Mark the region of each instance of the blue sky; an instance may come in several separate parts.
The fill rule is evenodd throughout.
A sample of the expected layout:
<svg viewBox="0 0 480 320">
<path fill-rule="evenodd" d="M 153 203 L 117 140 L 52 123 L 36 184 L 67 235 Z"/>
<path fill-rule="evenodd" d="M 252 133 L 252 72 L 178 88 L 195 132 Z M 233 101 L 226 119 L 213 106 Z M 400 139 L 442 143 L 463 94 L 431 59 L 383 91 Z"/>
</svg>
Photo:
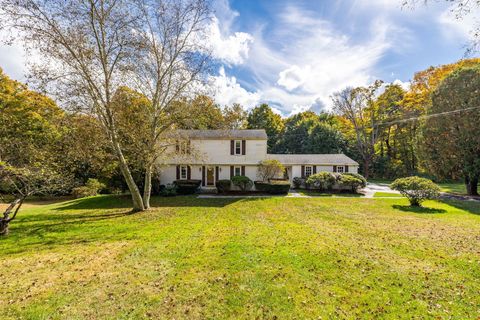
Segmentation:
<svg viewBox="0 0 480 320">
<path fill-rule="evenodd" d="M 445 1 L 432 1 L 428 8 L 422 5 L 414 10 L 401 7 L 401 0 L 213 0 L 215 16 L 209 27 L 209 40 L 217 65 L 211 78 L 212 94 L 220 105 L 242 104 L 247 109 L 266 101 L 278 112 L 286 116 L 301 111 L 310 109 L 317 111 L 330 108 L 330 94 L 349 86 L 368 85 L 376 79 L 398 83 L 407 86 L 414 73 L 430 66 L 454 62 L 462 58 L 478 11 L 460 21 L 455 18 Z M 19 80 L 24 80 L 26 57 L 19 46 L 9 47 L 0 45 L 0 65 L 8 75 Z"/>
<path fill-rule="evenodd" d="M 214 53 L 221 62 L 215 79 L 217 101 L 222 104 L 240 103 L 247 107 L 251 107 L 261 102 L 268 102 L 284 115 L 310 109 L 317 110 L 330 107 L 330 94 L 347 86 L 367 85 L 377 79 L 401 83 L 407 86 L 414 73 L 430 66 L 454 62 L 462 58 L 470 36 L 469 31 L 473 29 L 475 12 L 461 21 L 457 20 L 448 5 L 441 2 L 433 2 L 428 8 L 422 5 L 413 10 L 401 6 L 401 0 L 348 0 L 328 1 L 324 0 L 296 1 L 280 0 L 276 1 L 216 0 L 215 7 L 217 20 L 213 22 L 216 27 L 212 41 L 216 45 Z"/>
</svg>

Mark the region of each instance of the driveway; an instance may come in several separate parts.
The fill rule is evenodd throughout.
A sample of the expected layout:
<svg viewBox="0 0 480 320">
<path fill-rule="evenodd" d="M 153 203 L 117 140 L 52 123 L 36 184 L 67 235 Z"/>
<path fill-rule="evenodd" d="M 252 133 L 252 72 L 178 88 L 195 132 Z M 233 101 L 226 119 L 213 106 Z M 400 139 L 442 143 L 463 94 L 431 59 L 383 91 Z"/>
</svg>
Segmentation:
<svg viewBox="0 0 480 320">
<path fill-rule="evenodd" d="M 360 191 L 360 192 L 364 194 L 366 198 L 373 198 L 374 194 L 377 192 L 382 192 L 399 194 L 399 198 L 401 194 L 397 191 L 393 190 L 389 187 L 389 184 L 383 183 L 371 183 L 369 182 L 365 188 Z"/>
</svg>

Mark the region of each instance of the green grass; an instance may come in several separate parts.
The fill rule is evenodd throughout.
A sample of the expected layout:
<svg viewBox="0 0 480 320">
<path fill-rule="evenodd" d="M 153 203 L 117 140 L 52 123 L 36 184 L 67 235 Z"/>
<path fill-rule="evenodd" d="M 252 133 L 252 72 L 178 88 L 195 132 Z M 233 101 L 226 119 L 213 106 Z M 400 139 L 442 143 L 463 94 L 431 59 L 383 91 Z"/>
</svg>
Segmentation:
<svg viewBox="0 0 480 320">
<path fill-rule="evenodd" d="M 0 314 L 2 319 L 233 319 L 400 318 L 476 318 L 480 312 L 480 259 L 479 250 L 480 228 L 480 204 L 472 202 L 425 202 L 425 208 L 411 209 L 405 199 L 287 198 L 249 199 L 198 199 L 191 197 L 153 198 L 154 209 L 146 213 L 128 214 L 129 199 L 121 197 L 102 196 L 25 209 L 12 224 L 10 236 L 0 240 Z"/>
<path fill-rule="evenodd" d="M 373 196 L 374 198 L 381 197 L 393 197 L 395 198 L 400 197 L 404 197 L 401 194 L 397 193 L 381 192 L 375 192 L 374 196 Z"/>
<path fill-rule="evenodd" d="M 361 197 L 365 196 L 363 194 L 345 193 L 328 193 L 320 191 L 302 189 L 298 190 L 297 189 L 298 194 L 306 196 L 321 197 Z"/>
<path fill-rule="evenodd" d="M 452 193 L 456 194 L 465 195 L 467 194 L 465 183 L 461 181 L 457 182 L 453 182 L 437 183 L 440 187 L 442 192 Z M 390 184 L 395 180 L 377 179 L 369 179 L 368 181 L 372 183 L 389 184 Z"/>
</svg>

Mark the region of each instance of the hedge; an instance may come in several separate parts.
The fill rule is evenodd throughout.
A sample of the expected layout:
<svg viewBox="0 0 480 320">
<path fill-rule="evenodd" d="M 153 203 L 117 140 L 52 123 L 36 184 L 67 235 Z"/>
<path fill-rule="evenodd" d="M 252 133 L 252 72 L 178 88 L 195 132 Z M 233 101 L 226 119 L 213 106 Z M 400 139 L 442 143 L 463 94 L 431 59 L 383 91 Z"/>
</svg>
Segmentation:
<svg viewBox="0 0 480 320">
<path fill-rule="evenodd" d="M 174 184 L 176 187 L 176 192 L 183 195 L 194 194 L 200 186 L 201 182 L 201 180 L 176 180 L 175 179 Z"/>
<path fill-rule="evenodd" d="M 257 191 L 259 191 L 268 193 L 273 194 L 286 194 L 289 192 L 290 188 L 290 183 L 287 181 L 275 181 L 267 182 L 259 181 L 255 181 L 255 187 Z"/>
</svg>

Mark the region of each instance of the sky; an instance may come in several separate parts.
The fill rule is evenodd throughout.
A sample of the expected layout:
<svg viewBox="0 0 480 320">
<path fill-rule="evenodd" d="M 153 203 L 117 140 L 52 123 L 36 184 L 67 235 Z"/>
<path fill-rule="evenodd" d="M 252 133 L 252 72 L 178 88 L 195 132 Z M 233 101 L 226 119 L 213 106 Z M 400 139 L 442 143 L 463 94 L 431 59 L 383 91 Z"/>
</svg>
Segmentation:
<svg viewBox="0 0 480 320">
<path fill-rule="evenodd" d="M 414 73 L 436 65 L 451 63 L 463 58 L 474 24 L 476 11 L 462 20 L 456 19 L 451 7 L 443 1 L 432 1 L 429 6 L 420 5 L 413 10 L 401 6 L 401 0 L 213 0 L 214 17 L 208 27 L 209 41 L 216 64 L 210 82 L 215 100 L 222 106 L 238 103 L 248 109 L 265 102 L 285 117 L 308 109 L 317 112 L 331 108 L 331 94 L 350 86 L 366 86 L 379 79 L 389 83 L 397 83 L 407 88 Z M 29 59 L 18 46 L 0 45 L 0 65 L 9 76 L 18 80 L 25 80 L 25 61 Z"/>
</svg>

